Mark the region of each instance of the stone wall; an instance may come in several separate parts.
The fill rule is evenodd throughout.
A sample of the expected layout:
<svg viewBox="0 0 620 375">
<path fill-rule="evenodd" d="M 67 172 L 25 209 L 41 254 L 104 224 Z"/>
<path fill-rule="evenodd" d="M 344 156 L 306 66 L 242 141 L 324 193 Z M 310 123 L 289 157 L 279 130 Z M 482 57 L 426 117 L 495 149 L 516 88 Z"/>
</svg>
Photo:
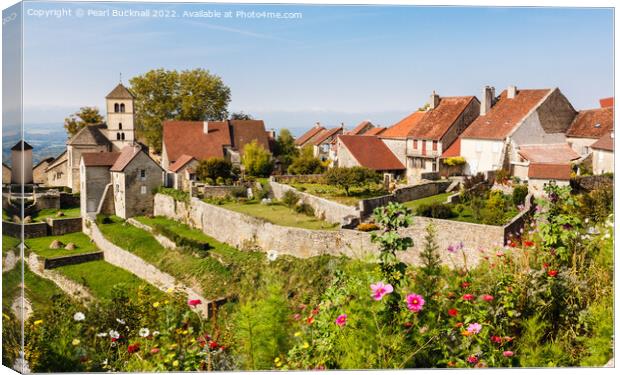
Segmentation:
<svg viewBox="0 0 620 375">
<path fill-rule="evenodd" d="M 61 192 L 60 195 L 60 207 L 63 208 L 76 207 L 80 205 L 80 196 Z"/>
<path fill-rule="evenodd" d="M 177 249 L 177 245 L 173 241 L 166 237 L 160 234 L 155 233 L 155 230 L 151 227 L 136 220 L 132 218 L 128 218 L 126 222 L 140 229 L 147 231 L 152 234 L 157 241 L 166 249 L 175 250 Z"/>
<path fill-rule="evenodd" d="M 48 235 L 48 223 L 36 223 L 22 224 L 10 222 L 2 221 L 2 234 L 17 238 L 21 238 L 21 229 L 23 224 L 24 232 L 24 238 L 32 238 L 43 237 Z"/>
<path fill-rule="evenodd" d="M 321 230 L 310 230 L 275 225 L 260 219 L 205 203 L 195 198 L 188 204 L 176 201 L 169 196 L 158 193 L 155 197 L 155 215 L 165 216 L 189 225 L 220 241 L 241 249 L 259 249 L 263 251 L 275 250 L 279 253 L 304 258 L 325 254 L 340 255 L 363 259 L 378 252 L 377 247 L 371 242 L 369 233 L 343 229 L 331 231 Z M 432 222 L 436 228 L 438 245 L 443 262 L 450 267 L 463 263 L 465 258 L 469 266 L 477 264 L 485 254 L 481 251 L 488 251 L 504 245 L 505 229 L 500 226 L 494 226 L 420 217 L 415 217 L 411 227 L 400 230 L 403 235 L 413 237 L 414 247 L 399 255 L 402 260 L 411 264 L 419 264 L 418 255 L 423 248 L 426 225 Z M 454 254 L 452 259 L 445 249 L 449 246 L 463 241 L 465 248 L 465 257 L 461 254 Z"/>
<path fill-rule="evenodd" d="M 283 175 L 273 176 L 270 178 L 274 181 L 285 184 L 296 183 L 321 183 L 323 178 L 323 174 L 312 174 L 308 175 Z"/>
<path fill-rule="evenodd" d="M 204 198 L 221 198 L 232 197 L 234 191 L 245 188 L 242 186 L 222 186 L 200 185 L 198 186 L 193 186 L 191 195 L 194 196 Z"/>
<path fill-rule="evenodd" d="M 38 210 L 45 209 L 61 209 L 60 194 L 46 193 L 44 194 L 36 194 L 36 205 L 35 205 Z"/>
<path fill-rule="evenodd" d="M 289 185 L 279 183 L 271 179 L 270 182 L 271 187 L 274 198 L 281 199 L 287 191 L 292 191 L 300 197 L 300 202 L 310 205 L 314 210 L 316 216 L 325 220 L 331 223 L 343 223 L 345 216 L 352 216 L 359 217 L 360 215 L 357 207 L 344 205 L 330 200 L 299 191 Z"/>
<path fill-rule="evenodd" d="M 51 269 L 63 266 L 83 263 L 98 260 L 104 259 L 103 252 L 99 251 L 99 252 L 88 253 L 84 254 L 70 255 L 52 258 L 44 258 L 43 265 L 44 269 Z"/>
<path fill-rule="evenodd" d="M 58 235 L 63 235 L 69 233 L 73 233 L 82 231 L 82 218 L 78 217 L 79 218 L 48 218 L 47 223 L 49 226 L 49 235 L 55 236 Z"/>
</svg>

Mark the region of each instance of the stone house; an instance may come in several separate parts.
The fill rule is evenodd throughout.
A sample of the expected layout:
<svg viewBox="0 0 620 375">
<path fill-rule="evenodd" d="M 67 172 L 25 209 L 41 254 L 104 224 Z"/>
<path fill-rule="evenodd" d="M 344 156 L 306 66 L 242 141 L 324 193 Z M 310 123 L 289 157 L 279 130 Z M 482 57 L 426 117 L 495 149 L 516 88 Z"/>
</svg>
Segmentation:
<svg viewBox="0 0 620 375">
<path fill-rule="evenodd" d="M 55 160 L 52 156 L 39 161 L 33 168 L 33 180 L 35 184 L 39 184 L 44 185 L 47 181 L 47 176 L 46 171 L 51 162 Z"/>
<path fill-rule="evenodd" d="M 380 138 L 373 136 L 367 136 L 339 135 L 336 140 L 337 144 L 338 155 L 335 164 L 340 167 L 350 167 L 359 166 L 368 168 L 376 171 L 380 173 L 388 174 L 392 177 L 403 177 L 406 168 Z"/>
<path fill-rule="evenodd" d="M 266 131 L 263 120 L 225 120 L 223 121 L 164 121 L 163 126 L 162 155 L 161 164 L 165 171 L 183 155 L 188 155 L 200 161 L 215 157 L 224 158 L 231 161 L 233 165 L 240 166 L 244 147 L 255 140 L 266 150 L 270 152 L 270 133 Z"/>
<path fill-rule="evenodd" d="M 519 160 L 518 150 L 521 145 L 536 144 L 536 145 L 566 143 L 566 132 L 577 113 L 568 100 L 558 88 L 548 89 L 529 89 L 519 90 L 514 86 L 510 86 L 496 98 L 494 88 L 486 86 L 483 91 L 483 96 L 480 108 L 480 116 L 461 134 L 460 155 L 466 159 L 465 172 L 469 174 L 475 174 L 479 172 L 492 171 L 504 168 L 510 171 L 512 167 L 512 163 Z"/>
<path fill-rule="evenodd" d="M 64 187 L 69 186 L 67 170 L 67 151 L 65 150 L 52 161 L 50 162 L 45 171 L 46 177 L 46 181 L 44 184 L 51 187 Z"/>
<path fill-rule="evenodd" d="M 558 181 L 567 182 L 570 178 L 572 167 L 572 163 L 581 157 L 566 143 L 559 144 L 533 145 L 522 145 L 518 151 L 519 159 L 513 162 L 513 175 L 520 178 L 523 181 L 527 181 L 529 188 L 535 192 L 540 189 L 542 185 L 552 179 Z M 561 172 L 551 172 L 552 168 L 556 168 Z M 566 171 L 569 171 L 567 175 Z"/>
<path fill-rule="evenodd" d="M 5 184 L 10 184 L 11 180 L 11 168 L 3 162 L 2 163 L 2 183 Z"/>
<path fill-rule="evenodd" d="M 444 150 L 448 149 L 458 138 L 461 133 L 478 117 L 480 106 L 478 99 L 474 96 L 441 97 L 434 92 L 432 93 L 429 108 L 413 126 L 407 135 L 406 155 L 407 179 L 409 183 L 415 182 L 421 178 L 422 173 L 435 172 L 440 172 L 441 166 L 440 160 Z"/>
<path fill-rule="evenodd" d="M 593 174 L 614 173 L 614 139 L 613 132 L 609 132 L 602 137 L 597 141 L 591 145 L 592 153 L 593 155 L 592 160 Z"/>
<path fill-rule="evenodd" d="M 319 135 L 321 133 L 326 130 L 318 121 L 314 126 L 299 137 L 295 139 L 295 144 L 298 148 L 302 148 L 313 144 L 316 139 Z"/>
<path fill-rule="evenodd" d="M 416 111 L 393 125 L 384 130 L 379 132 L 378 136 L 399 160 L 405 166 L 407 162 L 407 137 L 411 130 L 415 127 L 417 123 L 421 121 L 426 112 L 424 111 Z M 365 135 L 373 135 L 372 130 L 367 132 Z"/>
<path fill-rule="evenodd" d="M 169 166 L 167 176 L 172 179 L 167 184 L 167 186 L 171 186 L 176 189 L 184 191 L 189 191 L 193 181 L 196 181 L 196 168 L 198 167 L 199 161 L 194 157 L 184 154 L 171 165 Z"/>
<path fill-rule="evenodd" d="M 571 174 L 572 170 L 570 164 L 530 163 L 528 170 L 528 190 L 535 196 L 539 197 L 545 195 L 544 186 L 553 180 L 558 186 L 568 186 L 570 183 Z"/>
<path fill-rule="evenodd" d="M 344 133 L 344 125 L 340 125 L 342 126 L 321 131 L 314 139 L 312 144 L 313 148 L 313 156 L 323 161 L 327 161 L 330 157 L 330 152 L 333 144 L 337 136 Z"/>
<path fill-rule="evenodd" d="M 362 135 L 376 127 L 372 124 L 373 123 L 367 120 L 366 120 L 364 121 L 363 121 L 350 131 L 346 132 L 346 135 Z"/>
<path fill-rule="evenodd" d="M 102 213 L 115 215 L 125 219 L 130 217 L 142 215 L 149 215 L 153 213 L 153 206 L 154 190 L 163 184 L 163 172 L 160 166 L 149 156 L 144 145 L 136 144 L 126 146 L 119 152 L 83 153 L 80 162 L 80 183 L 82 191 L 80 195 L 82 216 Z"/>
<path fill-rule="evenodd" d="M 614 124 L 613 103 L 612 106 L 598 108 L 579 111 L 566 133 L 566 141 L 575 151 L 583 157 L 587 156 L 592 152 L 591 148 L 592 144 L 609 132 L 613 131 Z M 604 99 L 601 103 L 605 104 Z"/>
</svg>

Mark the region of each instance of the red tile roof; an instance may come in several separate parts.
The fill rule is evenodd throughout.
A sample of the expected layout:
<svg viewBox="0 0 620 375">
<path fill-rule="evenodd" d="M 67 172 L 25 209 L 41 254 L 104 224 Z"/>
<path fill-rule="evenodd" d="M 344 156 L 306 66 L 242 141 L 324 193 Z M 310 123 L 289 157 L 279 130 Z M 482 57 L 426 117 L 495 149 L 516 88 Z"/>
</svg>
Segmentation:
<svg viewBox="0 0 620 375">
<path fill-rule="evenodd" d="M 425 111 L 416 111 L 398 122 L 381 133 L 381 138 L 401 138 L 405 139 L 410 132 L 422 119 L 426 113 Z"/>
<path fill-rule="evenodd" d="M 313 142 L 314 145 L 319 145 L 329 138 L 339 133 L 343 133 L 343 128 L 341 127 L 337 127 L 333 128 L 324 130 L 316 137 L 315 138 Z"/>
<path fill-rule="evenodd" d="M 338 135 L 341 142 L 358 162 L 361 166 L 376 170 L 402 170 L 406 168 L 390 150 L 380 138 L 374 136 Z"/>
<path fill-rule="evenodd" d="M 230 144 L 230 136 L 228 127 L 223 124 L 214 125 L 210 126 L 207 134 L 203 132 L 204 123 L 201 121 L 164 121 L 163 126 L 163 144 L 166 150 L 168 160 L 173 163 L 184 154 L 188 154 L 200 160 L 216 157 L 224 158 L 224 153 L 223 144 Z"/>
<path fill-rule="evenodd" d="M 309 141 L 318 134 L 325 129 L 324 127 L 315 125 L 314 127 L 313 127 L 301 136 L 295 140 L 295 144 L 298 146 L 302 146 Z"/>
<path fill-rule="evenodd" d="M 542 99 L 552 91 L 551 89 L 539 89 L 529 90 L 518 90 L 516 96 L 512 99 L 508 99 L 506 89 L 502 92 L 498 101 L 490 110 L 486 115 L 478 117 L 462 134 L 462 138 L 485 139 L 493 139 L 498 140 L 505 139 L 525 117 L 528 113 L 538 106 Z"/>
<path fill-rule="evenodd" d="M 570 164 L 558 164 L 530 163 L 528 170 L 528 177 L 532 179 L 539 179 L 562 180 L 569 180 L 571 175 L 571 168 Z"/>
<path fill-rule="evenodd" d="M 265 130 L 264 122 L 261 120 L 229 120 L 228 122 L 232 128 L 232 132 L 233 140 L 232 147 L 237 150 L 243 155 L 243 150 L 246 144 L 248 144 L 255 140 L 268 151 L 270 151 L 269 132 Z M 213 122 L 209 122 L 210 125 Z"/>
<path fill-rule="evenodd" d="M 614 151 L 614 140 L 612 136 L 612 132 L 606 134 L 597 141 L 591 145 L 591 148 L 609 151 Z"/>
<path fill-rule="evenodd" d="M 452 145 L 442 153 L 441 158 L 455 157 L 460 156 L 461 146 L 461 139 L 459 136 L 452 144 Z"/>
<path fill-rule="evenodd" d="M 614 105 L 614 97 L 609 97 L 607 98 L 603 98 L 599 100 L 599 101 L 601 108 L 609 107 L 613 107 Z"/>
<path fill-rule="evenodd" d="M 372 130 L 374 126 L 371 122 L 366 120 L 367 121 L 363 121 L 350 131 L 345 134 L 350 135 L 360 135 L 365 133 L 364 129 L 370 125 Z"/>
<path fill-rule="evenodd" d="M 386 127 L 375 127 L 362 134 L 362 135 L 367 136 L 374 136 L 383 134 L 387 129 Z"/>
<path fill-rule="evenodd" d="M 441 97 L 438 105 L 436 108 L 428 110 L 421 120 L 411 128 L 408 137 L 419 139 L 436 140 L 440 140 L 443 136 L 452 126 L 458 118 L 466 109 L 473 100 L 476 100 L 474 96 L 463 96 L 459 97 Z"/>
<path fill-rule="evenodd" d="M 548 144 L 526 145 L 521 145 L 518 152 L 523 158 L 533 163 L 560 164 L 564 164 L 577 159 L 580 157 L 568 144 L 564 143 L 560 144 Z"/>
<path fill-rule="evenodd" d="M 84 161 L 84 165 L 88 167 L 95 167 L 102 166 L 109 167 L 113 165 L 119 156 L 121 152 L 95 152 L 91 153 L 82 153 L 82 157 Z"/>
<path fill-rule="evenodd" d="M 131 146 L 126 146 L 121 150 L 120 154 L 110 169 L 110 171 L 115 172 L 122 172 L 125 168 L 142 150 L 141 146 L 137 145 L 129 145 Z"/>
<path fill-rule="evenodd" d="M 189 155 L 185 154 L 184 154 L 178 158 L 174 163 L 170 165 L 168 169 L 172 172 L 176 173 L 179 170 L 187 164 L 193 160 L 197 160 L 195 158 Z"/>
<path fill-rule="evenodd" d="M 614 120 L 613 107 L 604 107 L 606 108 L 601 108 L 579 111 L 566 133 L 567 137 L 588 138 L 593 138 L 597 139 L 601 137 L 605 134 L 613 130 Z"/>
</svg>

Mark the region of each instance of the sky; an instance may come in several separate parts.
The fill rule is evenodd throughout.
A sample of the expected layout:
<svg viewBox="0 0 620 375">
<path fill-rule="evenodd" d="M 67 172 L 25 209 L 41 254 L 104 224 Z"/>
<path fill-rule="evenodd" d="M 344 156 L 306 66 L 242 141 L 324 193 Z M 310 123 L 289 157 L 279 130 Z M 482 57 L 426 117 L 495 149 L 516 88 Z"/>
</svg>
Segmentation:
<svg viewBox="0 0 620 375">
<path fill-rule="evenodd" d="M 104 96 L 118 83 L 121 72 L 125 83 L 132 77 L 157 68 L 182 70 L 202 67 L 221 77 L 231 90 L 230 112 L 243 111 L 264 120 L 267 128 L 288 128 L 298 135 L 318 121 L 327 126 L 337 126 L 343 122 L 348 129 L 365 119 L 388 127 L 426 103 L 433 89 L 441 96 L 476 95 L 479 99 L 484 85 L 493 85 L 499 91 L 513 84 L 521 88 L 559 87 L 576 109 L 597 107 L 599 98 L 613 96 L 613 13 L 611 9 L 364 6 L 312 6 L 152 3 L 56 3 L 26 2 L 24 9 L 24 122 L 62 125 L 64 117 L 85 105 L 104 107 Z M 239 11 L 299 12 L 301 19 L 250 19 L 240 17 Z M 151 17 L 123 16 L 92 16 L 87 11 L 106 10 L 151 10 Z M 184 17 L 183 11 L 232 11 L 233 18 Z M 175 12 L 176 18 L 153 18 L 156 11 Z M 59 9 L 71 10 L 71 16 L 46 12 Z M 85 12 L 78 18 L 78 8 Z"/>
</svg>

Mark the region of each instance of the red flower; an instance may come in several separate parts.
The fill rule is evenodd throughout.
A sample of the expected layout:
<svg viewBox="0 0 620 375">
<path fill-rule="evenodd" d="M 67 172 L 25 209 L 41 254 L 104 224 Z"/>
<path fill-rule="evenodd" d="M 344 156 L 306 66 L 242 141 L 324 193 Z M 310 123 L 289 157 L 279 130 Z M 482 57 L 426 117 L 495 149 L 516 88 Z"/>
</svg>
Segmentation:
<svg viewBox="0 0 620 375">
<path fill-rule="evenodd" d="M 491 341 L 497 344 L 501 344 L 502 342 L 502 338 L 498 336 L 492 336 L 491 339 Z"/>
<path fill-rule="evenodd" d="M 449 361 L 447 364 L 448 367 L 455 367 L 456 365 L 456 363 L 452 361 Z"/>
<path fill-rule="evenodd" d="M 151 354 L 156 354 L 160 352 L 160 349 L 158 348 L 152 348 L 150 351 Z"/>
<path fill-rule="evenodd" d="M 314 318 L 315 317 L 312 316 L 308 317 L 306 321 L 307 321 L 308 326 L 309 325 L 313 324 L 314 320 Z"/>
<path fill-rule="evenodd" d="M 464 289 L 469 287 L 470 285 L 470 283 L 468 282 L 462 282 L 461 287 Z"/>
<path fill-rule="evenodd" d="M 472 364 L 476 364 L 478 361 L 477 357 L 473 355 L 472 355 L 467 358 L 467 361 Z"/>
<path fill-rule="evenodd" d="M 412 327 L 413 323 L 411 322 L 405 322 L 404 325 L 407 329 L 408 328 Z"/>
<path fill-rule="evenodd" d="M 193 299 L 188 301 L 188 305 L 191 307 L 195 307 L 200 304 L 202 303 L 200 299 Z"/>
<path fill-rule="evenodd" d="M 317 308 L 313 309 L 311 313 L 313 314 L 311 315 L 317 315 L 319 312 L 319 307 L 315 307 Z"/>
<path fill-rule="evenodd" d="M 529 247 L 530 247 L 534 246 L 534 242 L 532 241 L 524 241 L 524 246 Z"/>
<path fill-rule="evenodd" d="M 474 295 L 470 294 L 467 294 L 463 295 L 462 299 L 466 301 L 471 301 L 475 298 Z"/>
<path fill-rule="evenodd" d="M 128 345 L 127 349 L 128 353 L 132 354 L 138 351 L 139 351 L 140 345 L 139 343 L 133 343 L 135 344 Z"/>
<path fill-rule="evenodd" d="M 486 294 L 487 295 L 483 295 L 482 298 L 484 301 L 489 302 L 495 299 L 494 298 L 492 295 Z"/>
<path fill-rule="evenodd" d="M 461 322 L 457 322 L 455 326 L 458 328 L 462 327 L 463 325 L 463 323 Z"/>
<path fill-rule="evenodd" d="M 546 269 L 550 266 L 549 265 L 548 263 L 543 263 L 543 268 Z"/>
<path fill-rule="evenodd" d="M 458 314 L 458 310 L 454 308 L 448 310 L 448 314 L 453 317 L 456 317 Z"/>
<path fill-rule="evenodd" d="M 517 246 L 516 242 L 510 242 L 509 246 L 514 248 L 515 247 Z"/>
<path fill-rule="evenodd" d="M 558 273 L 558 272 L 559 271 L 551 269 L 553 270 L 551 270 L 547 271 L 548 276 L 552 277 L 556 277 Z"/>
<path fill-rule="evenodd" d="M 210 341 L 209 344 L 209 348 L 212 349 L 217 349 L 219 347 L 218 343 L 214 341 Z"/>
</svg>

